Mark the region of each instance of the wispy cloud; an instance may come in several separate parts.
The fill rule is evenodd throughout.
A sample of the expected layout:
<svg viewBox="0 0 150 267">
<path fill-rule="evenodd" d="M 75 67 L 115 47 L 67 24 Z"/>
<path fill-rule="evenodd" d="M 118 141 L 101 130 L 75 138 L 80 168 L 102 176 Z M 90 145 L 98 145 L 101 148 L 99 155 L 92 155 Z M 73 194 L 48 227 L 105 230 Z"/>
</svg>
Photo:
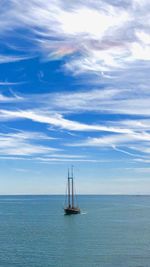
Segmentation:
<svg viewBox="0 0 150 267">
<path fill-rule="evenodd" d="M 54 163 L 73 162 L 71 163 L 78 162 L 83 162 L 99 163 L 105 163 L 110 162 L 110 160 L 98 159 L 89 158 L 83 155 L 74 155 L 62 154 L 58 154 L 51 152 L 51 154 L 41 153 L 40 154 L 42 155 L 38 156 L 38 153 L 34 155 L 34 153 L 30 154 L 31 153 L 18 155 L 14 154 L 13 153 L 11 157 L 9 153 L 7 155 L 7 153 L 2 156 L 0 154 L 0 159 L 3 160 L 8 160 L 13 161 L 11 160 L 18 161 L 30 161 L 40 163 L 44 163 L 49 164 Z M 17 171 L 21 171 L 24 172 L 24 169 L 17 168 Z M 31 157 L 28 157 L 29 156 Z"/>
<path fill-rule="evenodd" d="M 145 117 L 149 117 L 150 111 L 149 103 L 150 99 L 149 87 L 145 84 L 141 85 L 141 84 L 129 86 L 128 84 L 112 87 L 104 85 L 104 88 L 89 89 L 77 91 L 75 92 L 71 91 L 67 92 L 52 93 L 39 95 L 35 95 L 17 96 L 16 94 L 16 100 L 22 99 L 25 104 L 33 108 L 32 104 L 36 101 L 37 106 L 41 109 L 46 109 L 54 113 L 58 112 L 63 113 L 81 113 L 85 112 L 105 114 L 116 114 L 139 115 Z M 136 124 L 136 120 L 132 123 Z M 141 117 L 142 121 L 144 119 Z"/>
<path fill-rule="evenodd" d="M 149 87 L 143 88 L 143 86 L 137 86 L 135 89 L 133 86 L 130 88 L 113 88 L 97 89 L 85 91 L 67 93 L 61 94 L 62 93 L 52 95 L 53 103 L 53 109 L 59 109 L 64 111 L 77 112 L 86 112 L 90 111 L 100 113 L 110 113 L 134 115 L 138 115 L 149 116 L 150 112 L 149 102 L 150 100 L 150 96 L 148 88 Z M 137 91 L 138 88 L 138 93 Z"/>
<path fill-rule="evenodd" d="M 150 55 L 148 31 L 149 27 L 149 5 L 148 1 L 139 2 L 132 0 L 130 3 L 122 0 L 122 6 L 113 2 L 96 1 L 91 5 L 90 1 L 85 2 L 81 1 L 72 2 L 67 4 L 60 0 L 50 1 L 52 2 L 38 0 L 38 1 L 31 0 L 30 2 L 22 1 L 21 5 L 17 0 L 11 0 L 7 7 L 3 6 L 3 15 L 0 20 L 1 24 L 0 28 L 3 35 L 10 34 L 15 30 L 19 28 L 26 29 L 33 34 L 32 42 L 36 49 L 40 51 L 48 59 L 55 58 L 60 58 L 66 55 L 72 54 L 74 55 L 78 54 L 75 59 L 70 59 L 66 66 L 69 69 L 74 72 L 85 72 L 90 71 L 98 72 L 121 68 L 126 68 L 132 62 L 138 60 L 148 60 Z"/>
<path fill-rule="evenodd" d="M 22 82 L 12 82 L 4 81 L 0 81 L 0 86 L 4 86 L 13 85 L 18 85 L 24 83 Z"/>
<path fill-rule="evenodd" d="M 15 130 L 17 131 L 12 133 L 8 133 L 2 134 L 0 132 L 0 137 L 4 137 L 4 134 L 6 138 L 8 137 L 16 139 L 27 140 L 52 140 L 56 138 L 49 136 L 44 133 L 36 132 L 25 131 L 19 130 Z"/>
<path fill-rule="evenodd" d="M 43 145 L 39 143 L 41 143 L 41 139 L 47 140 L 52 139 L 47 136 L 43 134 L 39 133 L 29 132 L 22 132 L 24 131 L 17 133 L 10 133 L 6 134 L 2 133 L 0 135 L 0 153 L 1 157 L 3 155 L 29 156 L 41 154 L 47 154 L 58 150 L 58 149 Z M 36 140 L 40 141 L 37 144 Z"/>
<path fill-rule="evenodd" d="M 104 83 L 104 89 L 98 88 L 87 92 L 53 95 L 54 101 L 54 108 L 67 110 L 90 111 L 136 115 L 146 115 L 150 114 L 149 101 L 150 101 L 149 88 L 150 47 L 149 28 L 149 5 L 148 1 L 137 1 L 133 0 L 129 2 L 123 0 L 121 4 L 111 1 L 94 1 L 94 4 L 90 1 L 84 2 L 80 0 L 75 2 L 65 3 L 59 0 L 49 2 L 40 0 L 36 1 L 32 0 L 27 3 L 24 0 L 21 4 L 15 0 L 11 0 L 7 7 L 3 5 L 3 15 L 0 20 L 0 28 L 4 38 L 11 37 L 16 32 L 21 29 L 26 31 L 25 39 L 30 41 L 30 53 L 40 55 L 47 60 L 53 60 L 67 56 L 64 67 L 69 70 L 74 74 L 87 73 L 93 73 L 97 84 Z M 22 57 L 16 56 L 1 55 L 0 62 L 14 61 L 22 59 Z M 16 38 L 20 38 L 20 34 L 16 34 Z M 92 79 L 91 84 L 95 82 Z M 22 52 L 27 53 L 27 51 Z"/>
<path fill-rule="evenodd" d="M 36 159 L 42 163 L 50 164 L 56 162 L 67 162 L 71 163 L 69 162 L 76 163 L 74 162 L 90 163 L 100 163 L 109 162 L 109 160 L 103 161 L 105 160 L 94 159 L 90 159 L 74 158 L 68 158 L 70 157 L 62 158 L 64 157 L 60 158 L 56 158 L 55 157 L 51 158 L 38 158 Z"/>
<path fill-rule="evenodd" d="M 150 4 L 146 0 L 140 1 L 136 0 L 119 2 L 113 1 L 72 1 L 66 2 L 59 0 L 46 1 L 38 0 L 23 1 L 9 0 L 7 6 L 2 4 L 2 15 L 0 19 L 0 29 L 4 45 L 8 37 L 12 44 L 13 55 L 0 54 L 0 63 L 6 63 L 20 61 L 36 56 L 46 60 L 66 59 L 61 61 L 63 66 L 61 70 L 73 75 L 83 75 L 84 90 L 72 91 L 68 88 L 64 92 L 36 95 L 25 94 L 26 96 L 14 94 L 8 95 L 0 93 L 0 102 L 4 105 L 0 112 L 0 120 L 4 122 L 15 120 L 28 120 L 53 127 L 60 130 L 89 133 L 89 138 L 77 141 L 69 145 L 95 147 L 107 147 L 130 156 L 138 155 L 137 153 L 150 154 L 150 136 L 150 110 L 149 75 L 150 61 L 149 12 Z M 48 153 L 54 149 L 32 141 L 52 139 L 42 134 L 17 132 L 0 136 L 1 153 L 11 155 L 27 155 Z M 92 123 L 86 121 L 85 117 L 72 119 L 71 115 L 82 114 L 89 112 L 94 118 Z M 102 119 L 96 118 L 95 114 L 104 115 Z M 22 46 L 22 37 L 28 46 Z M 15 44 L 13 50 L 14 32 L 16 37 Z M 112 119 L 104 119 L 109 113 Z M 92 79 L 86 78 L 90 72 Z M 60 160 L 66 160 L 66 158 L 61 156 Z M 5 103 L 13 104 L 6 107 Z M 56 160 L 54 156 L 49 160 Z M 117 120 L 113 115 L 118 115 Z M 100 136 L 96 137 L 99 131 Z"/>
<path fill-rule="evenodd" d="M 15 94 L 12 95 L 14 96 L 7 96 L 3 94 L 0 94 L 0 102 L 7 103 L 9 103 L 10 101 L 10 103 L 23 101 L 23 98 L 22 97 Z"/>
<path fill-rule="evenodd" d="M 133 132 L 135 133 L 123 134 L 115 134 L 106 136 L 102 136 L 98 138 L 93 138 L 89 137 L 88 139 L 80 141 L 78 144 L 77 142 L 70 144 L 67 145 L 71 146 L 88 147 L 107 148 L 111 149 L 116 151 L 133 157 L 137 157 L 141 158 L 144 157 L 146 161 L 146 156 L 149 155 L 150 151 L 150 134 L 145 132 L 140 133 Z"/>
<path fill-rule="evenodd" d="M 149 120 L 134 121 L 130 120 L 116 121 L 118 122 L 113 121 L 113 122 L 108 121 L 101 125 L 97 125 L 87 124 L 71 120 L 66 119 L 60 114 L 53 114 L 43 110 L 39 111 L 35 110 L 17 110 L 13 111 L 7 110 L 1 110 L 0 115 L 2 120 L 26 119 L 29 120 L 44 124 L 51 125 L 57 129 L 58 128 L 71 131 L 88 132 L 104 132 L 104 134 L 99 137 L 94 138 L 90 136 L 88 139 L 70 144 L 71 146 L 104 147 L 108 147 L 122 153 L 132 156 L 138 156 L 137 151 L 141 153 L 150 153 L 149 144 L 150 146 L 150 135 L 148 131 L 150 127 Z M 21 140 L 29 139 L 51 139 L 51 137 L 47 137 L 46 135 L 42 134 L 18 132 L 10 135 L 5 135 L 8 137 L 15 138 L 21 138 Z M 40 146 L 39 149 L 41 152 L 47 149 Z M 36 147 L 34 147 L 35 151 L 36 153 Z"/>
<path fill-rule="evenodd" d="M 0 64 L 9 63 L 16 62 L 24 60 L 28 60 L 30 58 L 32 57 L 26 56 L 18 56 L 10 55 L 12 56 L 4 55 L 0 55 Z"/>
<path fill-rule="evenodd" d="M 44 110 L 40 112 L 35 110 L 20 110 L 14 111 L 4 110 L 0 110 L 0 119 L 3 120 L 23 119 L 27 119 L 38 122 L 51 125 L 68 130 L 75 131 L 104 131 L 108 132 L 125 133 L 130 133 L 133 131 L 132 130 L 125 128 L 118 128 L 101 125 L 93 125 L 82 123 L 75 121 L 66 119 L 60 114 L 51 114 L 47 112 L 44 112 Z"/>
</svg>

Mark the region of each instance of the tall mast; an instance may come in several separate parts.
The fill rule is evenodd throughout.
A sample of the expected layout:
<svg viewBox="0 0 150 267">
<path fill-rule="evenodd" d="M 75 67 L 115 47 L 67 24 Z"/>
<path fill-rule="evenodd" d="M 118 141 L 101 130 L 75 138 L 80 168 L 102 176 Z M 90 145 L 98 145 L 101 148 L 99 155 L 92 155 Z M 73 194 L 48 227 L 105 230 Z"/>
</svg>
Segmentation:
<svg viewBox="0 0 150 267">
<path fill-rule="evenodd" d="M 71 206 L 70 203 L 70 181 L 69 172 L 69 168 L 68 170 L 68 206 L 70 207 Z"/>
<path fill-rule="evenodd" d="M 73 176 L 73 167 L 72 165 L 71 171 L 72 171 L 71 175 L 72 181 L 72 207 L 74 207 L 74 189 Z"/>
<path fill-rule="evenodd" d="M 65 204 L 64 211 L 66 215 L 69 215 L 74 214 L 78 214 L 80 213 L 80 209 L 77 205 L 76 207 L 76 202 L 74 196 L 74 179 L 73 166 L 70 167 L 72 168 L 68 168 L 68 176 L 67 193 L 67 202 L 68 202 L 66 206 Z"/>
</svg>

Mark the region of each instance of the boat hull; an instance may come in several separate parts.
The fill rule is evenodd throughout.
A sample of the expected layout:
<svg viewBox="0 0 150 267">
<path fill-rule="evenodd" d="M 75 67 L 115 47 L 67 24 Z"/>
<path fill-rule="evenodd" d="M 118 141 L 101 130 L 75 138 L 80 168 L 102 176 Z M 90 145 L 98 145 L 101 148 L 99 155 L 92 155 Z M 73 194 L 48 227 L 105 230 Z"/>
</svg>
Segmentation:
<svg viewBox="0 0 150 267">
<path fill-rule="evenodd" d="M 73 208 L 72 208 L 66 207 L 68 208 L 64 208 L 64 211 L 66 215 L 79 214 L 80 214 L 80 209 L 75 207 Z"/>
</svg>

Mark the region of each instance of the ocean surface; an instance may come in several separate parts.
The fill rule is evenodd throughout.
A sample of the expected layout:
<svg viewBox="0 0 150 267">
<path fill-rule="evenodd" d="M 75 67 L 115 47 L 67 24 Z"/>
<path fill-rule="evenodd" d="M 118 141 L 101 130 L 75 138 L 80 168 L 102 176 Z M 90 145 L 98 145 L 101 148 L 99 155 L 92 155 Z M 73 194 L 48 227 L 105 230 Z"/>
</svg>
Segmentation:
<svg viewBox="0 0 150 267">
<path fill-rule="evenodd" d="M 64 196 L 0 196 L 0 266 L 3 267 L 150 267 L 150 196 L 79 196 L 78 201 L 82 210 L 81 215 L 64 216 L 63 209 Z"/>
</svg>

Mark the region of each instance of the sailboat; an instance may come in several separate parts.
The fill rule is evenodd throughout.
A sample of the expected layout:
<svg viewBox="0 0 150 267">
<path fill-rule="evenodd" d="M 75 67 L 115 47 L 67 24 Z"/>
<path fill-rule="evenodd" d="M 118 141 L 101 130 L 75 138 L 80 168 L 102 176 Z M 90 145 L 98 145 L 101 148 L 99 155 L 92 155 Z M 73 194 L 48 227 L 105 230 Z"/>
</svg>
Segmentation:
<svg viewBox="0 0 150 267">
<path fill-rule="evenodd" d="M 67 188 L 67 205 L 64 209 L 65 214 L 68 215 L 74 214 L 78 214 L 80 213 L 80 209 L 79 207 L 75 205 L 75 201 L 74 186 L 73 168 L 72 166 L 71 176 L 70 177 L 69 170 L 68 168 L 68 173 Z"/>
</svg>

